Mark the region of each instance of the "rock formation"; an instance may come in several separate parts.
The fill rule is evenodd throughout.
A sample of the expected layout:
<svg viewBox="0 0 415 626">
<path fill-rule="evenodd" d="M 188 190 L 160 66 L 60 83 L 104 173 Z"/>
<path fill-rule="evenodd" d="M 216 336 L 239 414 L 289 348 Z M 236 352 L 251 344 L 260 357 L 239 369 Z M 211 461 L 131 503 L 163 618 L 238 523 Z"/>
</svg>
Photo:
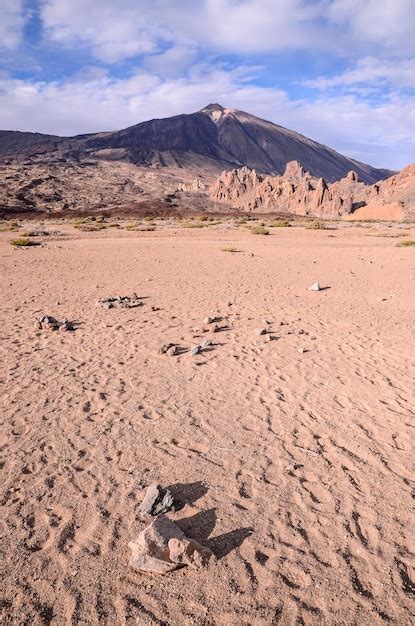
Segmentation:
<svg viewBox="0 0 415 626">
<path fill-rule="evenodd" d="M 201 545 L 196 541 L 187 537 L 175 523 L 163 515 L 159 515 L 154 521 L 141 532 L 135 540 L 129 543 L 132 554 L 130 560 L 130 565 L 138 571 L 155 574 L 165 574 L 187 565 L 196 568 L 205 567 L 214 556 L 213 552 L 208 548 Z"/>
<path fill-rule="evenodd" d="M 330 184 L 320 177 L 316 177 L 307 172 L 298 161 L 289 162 L 282 176 L 264 176 L 245 167 L 229 171 L 224 171 L 211 187 L 209 193 L 214 200 L 243 211 L 262 213 L 269 213 L 273 212 L 331 218 L 356 216 L 383 217 L 393 219 L 411 218 L 415 213 L 415 165 L 409 166 L 393 177 L 370 186 L 360 181 L 356 171 L 350 171 L 345 178 Z"/>
</svg>

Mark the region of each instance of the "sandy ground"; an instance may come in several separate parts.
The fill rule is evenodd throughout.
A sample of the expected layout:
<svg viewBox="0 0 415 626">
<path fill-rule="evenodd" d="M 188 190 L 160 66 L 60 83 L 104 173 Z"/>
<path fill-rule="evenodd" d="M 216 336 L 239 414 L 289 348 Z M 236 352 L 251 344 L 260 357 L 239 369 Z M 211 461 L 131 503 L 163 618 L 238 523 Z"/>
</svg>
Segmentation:
<svg viewBox="0 0 415 626">
<path fill-rule="evenodd" d="M 411 486 L 413 476 L 414 356 L 414 248 L 397 248 L 395 238 L 366 236 L 368 231 L 352 227 L 334 231 L 276 229 L 270 237 L 254 236 L 242 228 L 231 230 L 168 230 L 149 233 L 74 233 L 73 238 L 50 240 L 45 247 L 14 251 L 8 242 L 11 233 L 1 233 L 1 464 L 3 624 L 255 624 L 413 624 L 414 562 Z M 218 560 L 202 571 L 185 568 L 161 578 L 137 573 L 130 568 L 128 544 L 144 526 L 137 509 L 145 489 L 154 480 L 170 487 L 187 504 L 172 516 L 186 532 L 214 550 Z M 189 348 L 197 343 L 192 327 L 201 328 L 204 316 L 220 314 L 230 329 L 211 335 L 215 349 L 202 355 L 161 356 L 157 349 L 168 340 Z M 80 321 L 74 333 L 35 331 L 32 321 L 43 313 Z M 133 310 L 105 310 L 95 305 L 98 298 L 137 291 L 145 305 Z M 254 333 L 267 318 L 274 340 L 267 343 Z M 317 279 L 326 289 L 316 294 L 306 289 Z M 238 247 L 234 254 L 220 250 L 225 244 Z"/>
</svg>

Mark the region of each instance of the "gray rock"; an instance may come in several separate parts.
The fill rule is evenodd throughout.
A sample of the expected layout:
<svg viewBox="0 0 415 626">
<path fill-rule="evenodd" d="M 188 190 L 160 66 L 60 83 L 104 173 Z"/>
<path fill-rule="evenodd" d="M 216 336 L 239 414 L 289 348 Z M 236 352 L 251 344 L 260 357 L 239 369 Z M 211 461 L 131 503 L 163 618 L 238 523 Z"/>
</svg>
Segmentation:
<svg viewBox="0 0 415 626">
<path fill-rule="evenodd" d="M 53 331 L 58 329 L 61 323 L 56 319 L 52 316 L 44 315 L 39 318 L 38 321 L 39 324 L 41 329 Z"/>
<path fill-rule="evenodd" d="M 169 490 L 162 487 L 161 485 L 155 483 L 150 485 L 139 508 L 139 511 L 142 516 L 149 515 L 156 516 L 160 514 L 168 512 L 174 508 L 174 500 L 172 495 Z"/>
<path fill-rule="evenodd" d="M 171 343 L 167 343 L 167 344 L 162 345 L 160 349 L 159 348 L 159 353 L 162 354 L 167 354 L 165 353 L 169 352 L 167 351 L 175 345 Z"/>
<path fill-rule="evenodd" d="M 194 540 L 187 537 L 176 524 L 163 515 L 160 515 L 138 535 L 136 539 L 128 544 L 132 553 L 129 563 L 135 569 L 142 572 L 158 574 L 166 574 L 186 565 L 197 568 L 206 566 L 214 556 L 213 552 L 208 548 L 202 546 Z"/>
<path fill-rule="evenodd" d="M 267 330 L 266 328 L 260 328 L 262 329 L 257 329 L 256 328 L 255 333 L 260 336 L 262 335 L 266 335 L 268 331 Z"/>
<path fill-rule="evenodd" d="M 205 317 L 203 321 L 204 324 L 210 324 L 214 322 L 216 318 L 215 317 L 207 316 L 209 317 Z"/>
<path fill-rule="evenodd" d="M 191 353 L 193 356 L 197 355 L 201 353 L 201 346 L 199 345 L 192 348 Z"/>
<path fill-rule="evenodd" d="M 62 324 L 59 327 L 59 332 L 73 331 L 74 329 L 73 324 L 68 320 L 64 320 Z"/>
<path fill-rule="evenodd" d="M 166 353 L 166 354 L 170 356 L 174 356 L 178 355 L 180 351 L 177 345 L 171 345 L 168 349 Z"/>
</svg>

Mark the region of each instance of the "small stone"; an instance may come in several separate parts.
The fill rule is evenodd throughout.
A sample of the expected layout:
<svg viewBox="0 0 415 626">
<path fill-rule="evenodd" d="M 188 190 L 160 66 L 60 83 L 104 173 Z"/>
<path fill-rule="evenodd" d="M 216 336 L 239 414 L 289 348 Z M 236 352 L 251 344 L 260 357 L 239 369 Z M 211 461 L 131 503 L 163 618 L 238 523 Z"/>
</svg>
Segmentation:
<svg viewBox="0 0 415 626">
<path fill-rule="evenodd" d="M 142 516 L 150 515 L 154 516 L 171 511 L 174 507 L 174 500 L 170 491 L 162 487 L 161 485 L 155 483 L 149 486 L 142 502 L 139 507 L 139 511 Z"/>
<path fill-rule="evenodd" d="M 205 348 L 209 347 L 213 345 L 213 343 L 211 339 L 205 339 L 200 345 L 201 348 Z"/>
<path fill-rule="evenodd" d="M 199 345 L 192 348 L 191 353 L 193 356 L 197 355 L 201 353 L 201 346 Z"/>
<path fill-rule="evenodd" d="M 215 318 L 213 317 L 207 316 L 209 317 L 205 317 L 203 321 L 204 324 L 210 324 L 214 322 L 215 320 Z"/>
<path fill-rule="evenodd" d="M 207 565 L 214 556 L 213 552 L 192 539 L 187 538 L 181 529 L 172 521 L 163 515 L 159 515 L 155 520 L 140 533 L 136 539 L 128 544 L 132 553 L 129 563 L 136 570 L 148 573 L 165 574 L 173 571 L 183 566 L 188 565 L 198 568 Z"/>
<path fill-rule="evenodd" d="M 315 291 L 320 291 L 321 289 L 319 282 L 316 282 L 308 288 L 308 290 Z"/>
<path fill-rule="evenodd" d="M 37 330 L 41 330 L 42 328 L 42 323 L 38 320 L 36 320 L 34 324 L 34 329 Z"/>
<path fill-rule="evenodd" d="M 262 329 L 257 329 L 255 330 L 255 334 L 260 335 L 258 336 L 265 335 L 267 334 L 267 329 L 265 328 L 260 328 Z"/>
<path fill-rule="evenodd" d="M 166 354 L 170 348 L 171 348 L 175 345 L 171 343 L 167 343 L 167 344 L 162 345 L 159 350 L 159 353 L 162 354 Z"/>
<path fill-rule="evenodd" d="M 271 335 L 267 334 L 264 338 L 264 342 L 267 343 L 272 341 L 272 339 Z"/>
<path fill-rule="evenodd" d="M 305 348 L 303 347 L 299 347 L 301 348 L 298 348 L 298 352 L 301 353 L 305 353 L 309 351 Z"/>
<path fill-rule="evenodd" d="M 178 353 L 179 355 L 179 349 L 177 346 L 173 345 L 171 345 L 168 349 L 166 353 L 167 355 L 172 356 L 176 356 Z"/>
<path fill-rule="evenodd" d="M 59 330 L 60 332 L 73 331 L 74 329 L 73 324 L 68 320 L 64 320 L 62 324 L 60 325 Z"/>
</svg>

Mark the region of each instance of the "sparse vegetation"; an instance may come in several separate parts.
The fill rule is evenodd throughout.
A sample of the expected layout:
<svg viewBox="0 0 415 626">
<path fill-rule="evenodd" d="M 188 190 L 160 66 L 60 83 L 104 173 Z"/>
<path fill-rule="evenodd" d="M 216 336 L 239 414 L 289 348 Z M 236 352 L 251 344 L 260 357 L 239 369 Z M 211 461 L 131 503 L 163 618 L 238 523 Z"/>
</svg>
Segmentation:
<svg viewBox="0 0 415 626">
<path fill-rule="evenodd" d="M 19 229 L 20 225 L 18 221 L 16 220 L 8 220 L 6 221 L 0 222 L 0 232 L 3 232 L 16 231 Z"/>
<path fill-rule="evenodd" d="M 105 220 L 105 216 L 101 215 L 95 216 L 79 216 L 71 220 L 72 225 L 76 228 L 79 228 L 83 230 L 99 230 L 106 227 Z M 87 228 L 88 224 L 92 228 Z"/>
<path fill-rule="evenodd" d="M 11 240 L 10 239 L 10 244 L 16 247 L 24 247 L 37 246 L 41 244 L 26 237 L 18 237 L 20 238 L 15 238 Z"/>
<path fill-rule="evenodd" d="M 289 221 L 285 219 L 279 219 L 277 220 L 276 220 L 269 225 L 272 227 L 282 227 L 280 228 L 286 227 L 290 227 L 291 225 Z"/>
<path fill-rule="evenodd" d="M 204 228 L 206 225 L 204 223 L 198 222 L 190 222 L 183 224 L 183 227 L 186 228 Z"/>
<path fill-rule="evenodd" d="M 415 240 L 407 239 L 409 240 L 404 240 L 398 243 L 397 246 L 400 247 L 415 247 Z"/>
<path fill-rule="evenodd" d="M 20 233 L 22 237 L 39 237 L 55 235 L 60 235 L 59 231 L 54 231 L 36 230 L 33 230 L 29 231 L 25 231 Z"/>
<path fill-rule="evenodd" d="M 324 222 L 320 221 L 312 221 L 305 224 L 305 228 L 310 229 L 323 230 L 327 229 L 327 225 Z"/>
<path fill-rule="evenodd" d="M 259 226 L 251 229 L 251 233 L 257 235 L 269 235 L 270 233 L 269 229 L 263 227 L 263 226 Z"/>
</svg>

